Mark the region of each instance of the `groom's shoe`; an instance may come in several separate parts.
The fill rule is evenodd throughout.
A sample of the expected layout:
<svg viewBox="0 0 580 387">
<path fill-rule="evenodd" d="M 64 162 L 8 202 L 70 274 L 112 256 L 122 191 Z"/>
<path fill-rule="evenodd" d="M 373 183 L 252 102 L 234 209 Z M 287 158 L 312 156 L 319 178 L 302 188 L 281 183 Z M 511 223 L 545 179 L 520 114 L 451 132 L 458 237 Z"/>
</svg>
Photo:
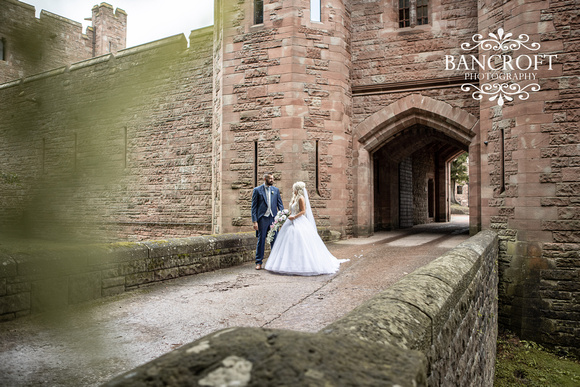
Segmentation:
<svg viewBox="0 0 580 387">
<path fill-rule="evenodd" d="M 255 268 L 257 270 L 261 270 L 262 269 L 262 265 L 261 264 L 257 264 Z"/>
</svg>

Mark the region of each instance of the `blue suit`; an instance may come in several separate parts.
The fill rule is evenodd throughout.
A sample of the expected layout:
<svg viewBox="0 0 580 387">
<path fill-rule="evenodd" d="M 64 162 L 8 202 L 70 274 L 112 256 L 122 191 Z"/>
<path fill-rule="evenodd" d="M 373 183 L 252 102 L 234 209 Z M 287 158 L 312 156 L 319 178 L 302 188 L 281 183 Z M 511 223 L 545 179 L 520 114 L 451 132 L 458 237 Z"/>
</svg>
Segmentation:
<svg viewBox="0 0 580 387">
<path fill-rule="evenodd" d="M 258 230 L 255 232 L 258 239 L 255 259 L 257 264 L 261 264 L 263 259 L 265 247 L 265 242 L 268 231 L 278 211 L 284 209 L 279 189 L 273 186 L 269 186 L 270 192 L 270 200 L 271 216 L 264 216 L 268 210 L 268 203 L 266 190 L 266 186 L 264 184 L 255 188 L 254 189 L 252 195 L 252 207 L 251 205 L 252 222 L 258 222 Z M 274 240 L 271 245 L 274 245 L 275 237 Z"/>
</svg>

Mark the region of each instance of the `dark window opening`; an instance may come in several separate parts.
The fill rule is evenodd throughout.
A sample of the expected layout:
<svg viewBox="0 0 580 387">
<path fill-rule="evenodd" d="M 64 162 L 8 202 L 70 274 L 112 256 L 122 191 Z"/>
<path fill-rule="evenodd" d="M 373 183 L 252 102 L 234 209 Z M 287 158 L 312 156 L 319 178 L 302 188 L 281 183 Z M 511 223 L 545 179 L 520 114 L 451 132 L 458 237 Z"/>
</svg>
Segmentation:
<svg viewBox="0 0 580 387">
<path fill-rule="evenodd" d="M 428 24 L 428 0 L 417 0 L 417 25 L 423 25 Z"/>
<path fill-rule="evenodd" d="M 254 141 L 254 187 L 257 187 L 258 185 L 258 142 L 256 141 Z"/>
<path fill-rule="evenodd" d="M 401 28 L 410 26 L 410 0 L 399 0 L 399 27 Z"/>
<path fill-rule="evenodd" d="M 44 175 L 46 171 L 45 167 L 46 153 L 46 139 L 44 138 L 42 139 L 41 158 L 41 173 Z"/>
<path fill-rule="evenodd" d="M 74 133 L 74 148 L 73 153 L 74 151 L 73 158 L 73 172 L 77 172 L 77 164 L 78 146 L 78 142 L 77 133 Z"/>
<path fill-rule="evenodd" d="M 463 186 L 459 186 L 458 184 L 457 189 L 457 193 L 458 195 L 462 195 L 463 193 Z"/>
<path fill-rule="evenodd" d="M 429 179 L 428 182 L 428 217 L 430 218 L 434 218 L 435 200 L 435 190 L 434 179 Z"/>
<path fill-rule="evenodd" d="M 127 127 L 124 127 L 124 147 L 123 164 L 124 168 L 127 168 L 128 148 L 128 136 Z"/>
<path fill-rule="evenodd" d="M 6 43 L 5 45 L 5 40 L 4 38 L 0 38 L 0 60 L 5 61 L 6 59 L 6 54 L 5 49 Z"/>
<path fill-rule="evenodd" d="M 504 154 L 505 146 L 505 134 L 504 129 L 500 129 L 500 141 L 499 145 L 500 149 L 499 148 L 500 154 L 500 167 L 499 165 L 500 173 L 500 193 L 502 193 L 506 190 L 505 183 L 505 152 Z"/>
<path fill-rule="evenodd" d="M 261 24 L 263 23 L 264 11 L 263 0 L 254 0 L 254 24 Z"/>
<path fill-rule="evenodd" d="M 315 180 L 316 184 L 316 192 L 320 197 L 320 186 L 319 159 L 319 140 L 316 140 L 316 151 L 315 155 L 316 159 Z"/>
</svg>

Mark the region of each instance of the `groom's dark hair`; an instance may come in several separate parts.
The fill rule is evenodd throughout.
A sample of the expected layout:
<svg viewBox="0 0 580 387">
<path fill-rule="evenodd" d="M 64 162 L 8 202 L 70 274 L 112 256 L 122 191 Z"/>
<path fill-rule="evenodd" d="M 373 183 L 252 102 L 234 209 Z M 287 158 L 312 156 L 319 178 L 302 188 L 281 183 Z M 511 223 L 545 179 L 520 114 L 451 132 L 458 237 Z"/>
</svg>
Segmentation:
<svg viewBox="0 0 580 387">
<path fill-rule="evenodd" d="M 264 172 L 263 178 L 266 178 L 268 176 L 273 176 L 273 173 L 267 172 L 265 174 Z"/>
</svg>

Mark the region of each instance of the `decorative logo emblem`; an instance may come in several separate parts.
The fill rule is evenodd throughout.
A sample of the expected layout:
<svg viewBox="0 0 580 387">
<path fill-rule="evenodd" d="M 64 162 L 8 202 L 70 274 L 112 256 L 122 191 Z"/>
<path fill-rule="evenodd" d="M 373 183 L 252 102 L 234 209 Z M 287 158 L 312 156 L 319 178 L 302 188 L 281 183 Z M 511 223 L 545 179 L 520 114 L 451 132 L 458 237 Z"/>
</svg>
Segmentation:
<svg viewBox="0 0 580 387">
<path fill-rule="evenodd" d="M 484 95 L 489 96 L 489 101 L 496 101 L 500 107 L 507 101 L 513 101 L 516 96 L 521 100 L 527 100 L 532 92 L 540 91 L 540 85 L 536 82 L 529 83 L 522 87 L 518 82 L 531 80 L 536 81 L 537 74 L 532 71 L 538 71 L 540 65 L 548 65 L 548 70 L 552 70 L 553 60 L 558 55 L 536 54 L 521 54 L 514 57 L 513 51 L 525 49 L 537 52 L 540 48 L 540 44 L 535 42 L 529 43 L 530 39 L 527 34 L 520 34 L 517 39 L 512 39 L 513 33 L 506 33 L 501 27 L 496 33 L 490 33 L 487 39 L 478 33 L 472 37 L 473 43 L 467 42 L 460 45 L 464 51 L 480 50 L 479 54 L 463 54 L 458 57 L 451 55 L 445 55 L 445 70 L 466 70 L 465 80 L 491 81 L 482 83 L 480 87 L 472 83 L 466 83 L 461 86 L 462 90 L 468 92 L 473 90 L 472 97 L 476 100 L 482 100 Z"/>
<path fill-rule="evenodd" d="M 510 39 L 513 34 L 511 33 L 504 34 L 504 30 L 499 27 L 497 35 L 493 33 L 489 33 L 490 38 L 481 40 L 483 36 L 479 34 L 474 35 L 472 39 L 474 43 L 478 43 L 474 46 L 471 46 L 470 43 L 463 43 L 460 47 L 464 50 L 471 50 L 480 47 L 484 50 L 503 51 L 520 49 L 522 46 L 534 51 L 540 49 L 540 43 L 531 43 L 529 47 L 524 43 L 529 42 L 529 36 L 525 34 L 519 35 L 518 39 Z"/>
</svg>

